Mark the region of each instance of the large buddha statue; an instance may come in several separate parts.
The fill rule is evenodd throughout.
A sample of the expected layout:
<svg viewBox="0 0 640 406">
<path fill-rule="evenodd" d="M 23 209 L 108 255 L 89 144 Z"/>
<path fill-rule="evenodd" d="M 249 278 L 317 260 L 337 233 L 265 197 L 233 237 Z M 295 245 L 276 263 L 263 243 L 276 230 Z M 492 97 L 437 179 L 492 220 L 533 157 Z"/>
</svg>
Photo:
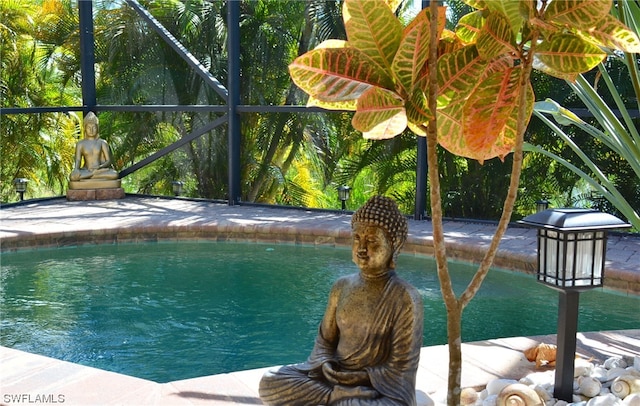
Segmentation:
<svg viewBox="0 0 640 406">
<path fill-rule="evenodd" d="M 112 168 L 112 160 L 111 151 L 107 142 L 99 137 L 99 121 L 97 116 L 93 112 L 89 112 L 85 117 L 83 122 L 84 134 L 84 139 L 76 143 L 74 168 L 70 175 L 69 189 L 90 189 L 119 188 L 121 183 L 118 177 L 118 172 Z"/>
<path fill-rule="evenodd" d="M 306 362 L 272 369 L 265 373 L 260 382 L 259 391 L 261 399 L 268 405 L 306 406 L 313 405 L 416 405 L 415 385 L 423 332 L 423 306 L 421 297 L 416 289 L 399 277 L 395 271 L 395 259 L 406 239 L 408 231 L 407 222 L 392 199 L 376 196 L 355 212 L 352 218 L 352 259 L 361 271 L 338 279 L 332 287 L 324 316 L 320 324 L 314 347 Z"/>
</svg>

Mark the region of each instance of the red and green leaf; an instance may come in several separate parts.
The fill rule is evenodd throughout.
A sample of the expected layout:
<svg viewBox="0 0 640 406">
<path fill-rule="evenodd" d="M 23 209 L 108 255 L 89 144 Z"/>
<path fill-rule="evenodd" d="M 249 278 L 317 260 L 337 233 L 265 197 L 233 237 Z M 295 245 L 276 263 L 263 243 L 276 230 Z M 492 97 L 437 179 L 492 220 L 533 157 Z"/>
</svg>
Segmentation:
<svg viewBox="0 0 640 406">
<path fill-rule="evenodd" d="M 328 102 L 337 102 L 357 99 L 366 91 L 373 86 L 390 89 L 394 88 L 393 81 L 388 75 L 359 50 L 352 48 L 316 48 L 295 59 L 289 66 L 289 72 L 295 84 L 307 93 L 321 101 Z"/>
<path fill-rule="evenodd" d="M 406 101 L 405 106 L 407 113 L 407 118 L 410 123 L 414 123 L 418 125 L 422 125 L 433 119 L 433 115 L 429 109 L 428 104 L 428 97 L 422 89 L 419 88 L 415 88 L 410 98 Z"/>
<path fill-rule="evenodd" d="M 534 55 L 532 66 L 533 68 L 551 76 L 571 82 L 575 82 L 576 78 L 577 78 L 578 74 L 574 73 L 567 73 L 561 72 L 552 68 L 545 64 Z"/>
<path fill-rule="evenodd" d="M 476 9 L 484 9 L 486 6 L 486 1 L 484 0 L 463 0 L 464 3 Z"/>
<path fill-rule="evenodd" d="M 514 36 L 508 21 L 504 16 L 499 13 L 493 12 L 487 18 L 486 22 L 477 38 L 476 44 L 479 54 L 486 60 L 492 59 L 502 54 L 516 52 L 514 45 L 513 47 Z"/>
<path fill-rule="evenodd" d="M 455 32 L 459 39 L 468 44 L 475 43 L 476 40 L 486 21 L 483 10 L 479 10 L 465 15 L 461 17 L 456 27 Z"/>
<path fill-rule="evenodd" d="M 555 35 L 539 44 L 536 49 L 535 56 L 540 62 L 555 71 L 565 74 L 576 74 L 586 72 L 592 69 L 606 57 L 606 54 L 597 46 L 586 41 L 575 35 L 566 33 Z"/>
<path fill-rule="evenodd" d="M 517 136 L 517 121 L 519 108 L 514 108 L 506 123 L 496 141 L 490 150 L 486 151 L 486 159 L 489 159 L 493 157 L 499 157 L 502 161 L 505 156 L 512 152 Z M 528 123 L 533 112 L 535 96 L 530 82 L 527 86 L 525 124 L 525 128 Z"/>
<path fill-rule="evenodd" d="M 462 110 L 462 128 L 468 153 L 475 157 L 487 155 L 487 151 L 491 150 L 518 102 L 518 87 L 522 69 L 517 67 L 504 72 L 497 72 L 490 75 L 480 83 L 470 95 Z"/>
<path fill-rule="evenodd" d="M 599 22 L 596 27 L 588 30 L 578 30 L 577 33 L 583 38 L 588 41 L 610 48 L 618 49 L 630 53 L 640 53 L 640 40 L 637 34 L 624 25 L 616 18 L 608 14 L 604 19 Z"/>
<path fill-rule="evenodd" d="M 406 118 L 404 111 L 404 101 L 399 96 L 392 92 L 374 87 L 363 94 L 358 100 L 358 106 L 351 122 L 355 129 L 364 133 L 372 131 L 381 124 L 388 122 L 401 113 L 404 117 L 404 126 L 393 134 L 384 138 L 390 138 L 402 132 L 407 127 Z M 394 127 L 387 127 L 385 124 L 384 128 L 396 128 Z"/>
<path fill-rule="evenodd" d="M 463 126 L 465 103 L 455 102 L 437 112 L 439 132 L 438 137 L 438 143 L 453 154 L 477 160 L 481 162 L 496 157 L 502 159 L 512 151 L 516 141 L 518 107 L 515 103 L 506 120 L 502 122 L 502 126 L 496 125 L 490 129 L 497 134 L 493 142 L 485 144 L 485 148 L 475 149 L 470 148 L 467 134 L 463 130 Z M 532 87 L 528 83 L 526 102 L 526 122 L 528 122 L 533 110 L 534 96 Z M 519 99 L 519 85 L 513 97 Z"/>
<path fill-rule="evenodd" d="M 322 101 L 310 96 L 307 102 L 307 107 L 319 107 L 330 110 L 338 110 L 342 111 L 344 110 L 351 111 L 355 111 L 357 107 L 357 99 L 337 102 L 328 102 Z"/>
<path fill-rule="evenodd" d="M 343 17 L 348 40 L 351 46 L 358 49 L 367 56 L 382 69 L 389 72 L 402 37 L 402 25 L 385 2 L 376 0 L 345 0 L 343 7 Z"/>
<path fill-rule="evenodd" d="M 405 90 L 406 94 L 410 94 L 418 81 L 421 70 L 428 58 L 429 47 L 430 15 L 428 8 L 420 12 L 408 26 L 404 29 L 401 43 L 393 61 L 392 70 L 395 77 Z M 438 23 L 439 31 L 443 31 L 446 20 L 445 8 L 440 6 L 439 10 Z"/>
<path fill-rule="evenodd" d="M 518 34 L 524 22 L 521 7 L 520 0 L 515 1 L 493 0 L 485 0 L 489 9 L 494 14 L 498 13 L 505 18 L 509 27 L 512 37 Z"/>
<path fill-rule="evenodd" d="M 560 1 L 553 1 L 549 3 L 544 13 L 545 20 L 562 26 L 566 25 L 570 28 L 575 28 L 588 29 L 594 27 L 597 23 L 608 15 L 612 6 L 612 0 L 562 0 Z"/>
<path fill-rule="evenodd" d="M 443 55 L 438 61 L 438 85 L 439 93 L 437 102 L 438 108 L 442 108 L 454 101 L 465 100 L 473 89 L 478 83 L 488 65 L 486 60 L 482 59 L 479 54 L 475 45 L 469 45 L 453 53 Z"/>
</svg>

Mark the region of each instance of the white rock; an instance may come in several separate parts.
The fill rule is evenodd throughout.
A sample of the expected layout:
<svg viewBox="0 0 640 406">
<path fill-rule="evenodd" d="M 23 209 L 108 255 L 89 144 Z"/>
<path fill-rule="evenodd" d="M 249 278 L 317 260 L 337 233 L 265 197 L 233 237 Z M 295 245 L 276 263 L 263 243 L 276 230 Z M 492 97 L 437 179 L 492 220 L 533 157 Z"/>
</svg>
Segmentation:
<svg viewBox="0 0 640 406">
<path fill-rule="evenodd" d="M 589 376 L 581 376 L 577 378 L 578 388 L 577 393 L 584 395 L 590 398 L 597 396 L 600 392 L 602 388 L 601 382 L 596 378 Z"/>
<path fill-rule="evenodd" d="M 616 367 L 608 370 L 607 380 L 613 380 L 622 375 L 626 375 L 627 372 L 625 368 Z"/>
<path fill-rule="evenodd" d="M 604 367 L 608 369 L 619 368 L 626 368 L 628 365 L 626 361 L 623 358 L 619 357 L 612 357 L 607 359 L 604 363 Z"/>
<path fill-rule="evenodd" d="M 498 395 L 489 395 L 488 397 L 483 400 L 482 405 L 483 406 L 496 406 L 497 404 Z"/>
<path fill-rule="evenodd" d="M 574 377 L 585 376 L 586 376 L 590 375 L 594 368 L 594 364 L 588 361 L 581 358 L 579 358 L 575 360 L 574 367 Z"/>
<path fill-rule="evenodd" d="M 634 356 L 633 365 L 634 369 L 640 371 L 640 356 L 636 356 L 638 355 Z"/>
<path fill-rule="evenodd" d="M 420 390 L 416 390 L 416 402 L 417 406 L 435 406 L 435 404 L 434 400 L 429 397 L 426 393 Z"/>
<path fill-rule="evenodd" d="M 591 376 L 596 378 L 602 382 L 604 382 L 608 380 L 608 370 L 602 366 L 596 366 L 591 373 Z"/>
<path fill-rule="evenodd" d="M 487 390 L 485 389 L 484 389 L 480 392 L 479 393 L 479 399 L 483 400 L 487 398 L 488 394 Z"/>
<path fill-rule="evenodd" d="M 489 396 L 493 395 L 497 395 L 507 386 L 511 384 L 517 383 L 519 382 L 511 379 L 495 379 L 488 382 L 486 386 L 487 391 Z"/>
<path fill-rule="evenodd" d="M 630 366 L 625 369 L 628 375 L 629 374 L 640 377 L 640 370 L 638 370 L 634 367 Z"/>
<path fill-rule="evenodd" d="M 554 384 L 555 378 L 555 371 L 551 370 L 550 371 L 540 372 L 535 372 L 527 375 L 519 380 L 520 383 L 531 386 L 534 385 L 539 385 L 548 387 Z"/>
<path fill-rule="evenodd" d="M 554 406 L 567 406 L 568 404 L 569 403 L 563 400 L 556 400 L 556 402 Z"/>
<path fill-rule="evenodd" d="M 640 406 L 640 393 L 634 393 L 624 398 L 624 399 L 621 404 L 625 406 Z"/>
<path fill-rule="evenodd" d="M 617 406 L 621 405 L 621 401 L 616 396 L 612 394 L 602 396 L 598 396 L 591 399 L 585 404 L 588 406 Z"/>
</svg>

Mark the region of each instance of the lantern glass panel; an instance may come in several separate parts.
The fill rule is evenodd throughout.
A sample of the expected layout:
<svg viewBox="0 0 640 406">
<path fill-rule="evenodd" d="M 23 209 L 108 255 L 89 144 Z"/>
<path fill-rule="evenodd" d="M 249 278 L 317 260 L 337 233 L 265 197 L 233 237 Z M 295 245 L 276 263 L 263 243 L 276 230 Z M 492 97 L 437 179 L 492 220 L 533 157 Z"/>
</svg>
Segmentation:
<svg viewBox="0 0 640 406">
<path fill-rule="evenodd" d="M 551 285 L 563 288 L 573 288 L 601 286 L 603 283 L 604 253 L 606 249 L 606 236 L 604 231 L 597 231 L 571 232 L 566 233 L 550 230 L 540 229 L 539 234 L 539 251 L 538 280 Z"/>
</svg>

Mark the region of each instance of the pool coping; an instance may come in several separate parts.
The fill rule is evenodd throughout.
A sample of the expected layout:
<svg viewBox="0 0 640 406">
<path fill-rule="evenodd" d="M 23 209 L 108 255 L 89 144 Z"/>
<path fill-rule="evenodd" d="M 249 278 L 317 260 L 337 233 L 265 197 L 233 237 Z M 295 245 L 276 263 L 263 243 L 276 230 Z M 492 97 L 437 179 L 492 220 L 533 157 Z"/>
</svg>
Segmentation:
<svg viewBox="0 0 640 406">
<path fill-rule="evenodd" d="M 258 384 L 261 377 L 268 367 L 193 378 L 165 383 L 160 383 L 54 359 L 0 346 L 0 405 L 58 403 L 72 406 L 129 405 L 259 405 Z M 553 370 L 548 368 L 536 369 L 535 364 L 526 360 L 522 351 L 541 342 L 555 344 L 556 335 L 502 338 L 462 344 L 463 363 L 461 382 L 463 388 L 471 387 L 478 390 L 494 379 L 519 379 L 530 374 Z M 577 333 L 577 353 L 581 358 L 600 363 L 610 357 L 623 357 L 632 362 L 635 357 L 640 357 L 640 330 L 633 330 Z M 418 405 L 428 405 L 430 400 L 442 405 L 446 396 L 448 365 L 448 350 L 446 345 L 422 347 L 417 379 Z"/>
</svg>

